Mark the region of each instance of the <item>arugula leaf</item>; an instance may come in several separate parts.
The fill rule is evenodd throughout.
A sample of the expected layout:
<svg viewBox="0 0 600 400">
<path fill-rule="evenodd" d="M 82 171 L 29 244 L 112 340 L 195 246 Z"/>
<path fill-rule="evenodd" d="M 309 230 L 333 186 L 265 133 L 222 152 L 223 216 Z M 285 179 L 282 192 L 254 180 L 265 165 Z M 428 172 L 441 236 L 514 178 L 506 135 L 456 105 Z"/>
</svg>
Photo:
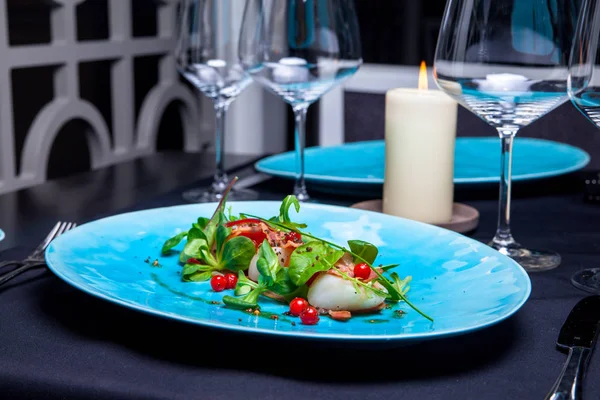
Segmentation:
<svg viewBox="0 0 600 400">
<path fill-rule="evenodd" d="M 288 271 L 291 282 L 297 286 L 305 284 L 315 273 L 331 269 L 335 263 L 344 255 L 344 251 L 340 250 L 336 250 L 328 246 L 323 242 L 315 240 L 307 243 L 299 247 L 291 254 Z"/>
<path fill-rule="evenodd" d="M 376 258 L 378 254 L 378 248 L 374 245 L 365 241 L 359 240 L 350 240 L 348 242 L 351 252 L 360 257 L 360 259 L 354 256 L 354 263 L 366 262 L 371 265 L 372 265 Z"/>
<path fill-rule="evenodd" d="M 222 269 L 228 269 L 232 271 L 238 271 L 247 269 L 256 252 L 254 244 L 252 240 L 244 236 L 237 236 L 225 242 L 220 259 L 221 260 L 219 264 Z"/>
<path fill-rule="evenodd" d="M 188 234 L 188 232 L 182 232 L 165 241 L 161 250 L 162 254 L 166 254 L 167 253 L 173 248 L 179 244 Z"/>
<path fill-rule="evenodd" d="M 231 229 L 230 229 L 223 225 L 219 225 L 216 231 L 216 248 L 217 254 L 221 254 L 222 249 L 224 244 L 231 232 Z"/>
<path fill-rule="evenodd" d="M 229 206 L 228 209 L 228 213 L 227 217 L 230 222 L 236 221 L 240 219 L 239 218 L 233 215 L 232 212 L 232 206 Z"/>
<path fill-rule="evenodd" d="M 277 274 L 281 267 L 277 256 L 275 252 L 271 247 L 267 239 L 265 239 L 261 245 L 258 252 L 257 267 L 258 271 L 263 278 L 265 282 L 265 284 L 270 285 L 277 280 Z"/>
<path fill-rule="evenodd" d="M 376 268 L 378 268 L 385 272 L 391 269 L 398 267 L 401 264 L 390 264 L 388 265 L 383 266 L 379 267 Z"/>
<path fill-rule="evenodd" d="M 404 279 L 400 279 L 399 275 L 397 273 L 393 272 L 393 273 L 389 274 L 393 281 L 393 285 L 396 289 L 397 291 L 403 295 L 405 295 L 409 290 L 409 283 L 411 282 L 412 278 L 411 276 L 408 276 Z"/>
<path fill-rule="evenodd" d="M 293 206 L 298 214 L 300 210 L 300 204 L 295 195 L 289 195 L 284 198 L 280 207 L 280 212 L 279 216 L 277 220 L 287 226 L 295 228 L 306 228 L 307 226 L 306 224 L 296 223 L 292 222 L 289 213 L 291 207 Z"/>
<path fill-rule="evenodd" d="M 293 205 L 297 213 L 300 211 L 300 204 L 296 196 L 292 195 L 287 195 L 284 199 L 281 204 L 280 209 L 279 221 L 286 223 L 292 222 L 289 213 L 290 206 L 291 208 Z"/>
</svg>

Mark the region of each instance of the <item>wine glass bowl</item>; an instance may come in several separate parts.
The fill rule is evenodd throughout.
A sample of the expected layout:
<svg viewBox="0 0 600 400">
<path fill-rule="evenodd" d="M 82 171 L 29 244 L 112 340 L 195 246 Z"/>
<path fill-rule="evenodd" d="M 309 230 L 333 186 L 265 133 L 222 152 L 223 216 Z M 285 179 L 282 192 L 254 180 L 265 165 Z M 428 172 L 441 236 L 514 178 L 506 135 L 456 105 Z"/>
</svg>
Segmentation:
<svg viewBox="0 0 600 400">
<path fill-rule="evenodd" d="M 567 101 L 568 60 L 579 9 L 572 1 L 560 0 L 553 2 L 527 2 L 520 0 L 448 0 L 436 49 L 434 64 L 434 78 L 440 88 L 466 108 L 496 130 L 501 142 L 500 189 L 498 226 L 496 234 L 489 244 L 500 252 L 511 257 L 528 271 L 542 271 L 557 267 L 561 261 L 561 256 L 553 252 L 527 249 L 514 239 L 510 228 L 511 200 L 512 150 L 514 137 L 520 129 L 530 124 Z"/>
<path fill-rule="evenodd" d="M 600 129 L 600 53 L 598 49 L 600 37 L 600 0 L 584 0 L 578 22 L 570 58 L 569 67 L 568 92 L 571 103 L 592 123 Z M 589 268 L 577 272 L 571 278 L 572 284 L 577 288 L 600 295 L 600 268 Z"/>
<path fill-rule="evenodd" d="M 353 2 L 344 0 L 321 0 L 291 1 L 269 0 L 247 0 L 240 39 L 239 55 L 241 63 L 248 74 L 266 89 L 280 97 L 292 107 L 295 117 L 296 181 L 293 194 L 301 201 L 308 201 L 309 197 L 304 180 L 304 156 L 306 115 L 308 107 L 333 88 L 354 74 L 362 63 L 359 28 Z"/>
<path fill-rule="evenodd" d="M 252 80 L 239 63 L 238 54 L 239 24 L 235 24 L 227 14 L 227 9 L 237 3 L 235 0 L 183 0 L 179 20 L 180 29 L 175 51 L 178 70 L 196 89 L 213 102 L 216 118 L 215 146 L 216 156 L 216 170 L 210 190 L 193 189 L 184 193 L 184 199 L 193 202 L 219 202 L 230 180 L 225 171 L 224 159 L 225 145 L 224 147 L 226 113 L 230 104 L 251 84 Z M 229 194 L 228 200 L 252 200 L 258 197 L 257 192 L 233 188 Z"/>
</svg>

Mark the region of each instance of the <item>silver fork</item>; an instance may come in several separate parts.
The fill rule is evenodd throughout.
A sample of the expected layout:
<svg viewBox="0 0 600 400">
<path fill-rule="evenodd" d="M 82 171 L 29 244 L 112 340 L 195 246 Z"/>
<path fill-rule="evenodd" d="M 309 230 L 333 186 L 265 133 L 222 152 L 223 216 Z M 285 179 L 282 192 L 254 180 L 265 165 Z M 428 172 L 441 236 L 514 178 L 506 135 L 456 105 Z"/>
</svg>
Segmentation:
<svg viewBox="0 0 600 400">
<path fill-rule="evenodd" d="M 7 273 L 0 275 L 0 285 L 1 285 L 15 277 L 31 269 L 37 268 L 45 265 L 45 251 L 49 244 L 57 237 L 70 230 L 71 230 L 77 226 L 77 224 L 69 222 L 58 222 L 42 242 L 26 259 L 18 261 L 15 260 L 2 262 L 0 264 L 0 268 L 11 266 L 17 266 L 17 268 Z"/>
</svg>

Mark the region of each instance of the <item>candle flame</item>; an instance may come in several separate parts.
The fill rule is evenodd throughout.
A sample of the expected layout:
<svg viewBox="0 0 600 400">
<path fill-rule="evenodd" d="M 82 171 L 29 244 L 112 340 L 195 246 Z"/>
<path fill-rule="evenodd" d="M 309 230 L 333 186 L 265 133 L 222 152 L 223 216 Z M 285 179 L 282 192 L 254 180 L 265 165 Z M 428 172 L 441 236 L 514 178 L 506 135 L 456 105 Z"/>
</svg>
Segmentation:
<svg viewBox="0 0 600 400">
<path fill-rule="evenodd" d="M 418 81 L 418 89 L 421 90 L 427 90 L 428 88 L 428 82 L 427 69 L 425 61 L 421 61 L 420 69 Z"/>
</svg>

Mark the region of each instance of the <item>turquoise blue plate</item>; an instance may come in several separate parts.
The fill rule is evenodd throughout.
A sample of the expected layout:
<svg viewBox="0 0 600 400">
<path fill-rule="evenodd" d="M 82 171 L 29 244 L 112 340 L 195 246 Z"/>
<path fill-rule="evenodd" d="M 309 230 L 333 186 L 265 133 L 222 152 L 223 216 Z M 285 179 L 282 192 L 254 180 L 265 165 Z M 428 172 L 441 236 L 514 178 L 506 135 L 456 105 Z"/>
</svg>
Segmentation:
<svg viewBox="0 0 600 400">
<path fill-rule="evenodd" d="M 2 241 L 5 237 L 5 233 L 0 229 L 0 241 Z"/>
<path fill-rule="evenodd" d="M 349 322 L 339 322 L 323 316 L 316 326 L 302 325 L 298 319 L 284 315 L 288 307 L 265 298 L 261 300 L 263 314 L 257 316 L 225 307 L 220 301 L 226 292 L 213 292 L 208 282 L 197 283 L 181 282 L 177 256 L 161 257 L 160 249 L 166 239 L 188 227 L 200 216 L 211 216 L 215 208 L 215 204 L 193 204 L 117 215 L 80 226 L 60 236 L 51 243 L 46 252 L 47 265 L 60 278 L 82 291 L 122 306 L 159 316 L 212 327 L 251 333 L 336 340 L 387 341 L 418 341 L 465 333 L 484 328 L 508 318 L 524 304 L 530 295 L 531 285 L 528 275 L 516 262 L 483 244 L 453 232 L 426 224 L 366 211 L 326 205 L 305 204 L 295 219 L 307 223 L 312 233 L 342 244 L 348 239 L 359 238 L 378 245 L 381 251 L 376 263 L 400 263 L 397 272 L 402 276 L 411 275 L 413 279 L 408 297 L 435 320 L 430 322 L 402 303 L 373 315 L 354 316 Z M 269 217 L 278 213 L 280 202 L 231 202 L 234 213 L 244 212 Z M 278 314 L 279 319 L 272 319 L 270 313 Z M 156 259 L 159 266 L 152 266 Z"/>
<path fill-rule="evenodd" d="M 384 167 L 385 145 L 384 141 L 371 141 L 345 144 L 340 146 L 308 148 L 305 153 L 306 182 L 317 188 L 328 191 L 348 193 L 359 193 L 381 191 L 384 179 Z M 516 137 L 513 149 L 513 181 L 520 181 L 552 177 L 571 172 L 585 167 L 590 162 L 590 157 L 585 151 L 573 146 L 546 140 Z M 475 184 L 499 182 L 500 160 L 500 139 L 492 137 L 487 138 L 456 138 L 454 184 Z M 255 164 L 258 171 L 274 176 L 291 179 L 295 177 L 295 156 L 292 151 L 264 158 Z"/>
</svg>

